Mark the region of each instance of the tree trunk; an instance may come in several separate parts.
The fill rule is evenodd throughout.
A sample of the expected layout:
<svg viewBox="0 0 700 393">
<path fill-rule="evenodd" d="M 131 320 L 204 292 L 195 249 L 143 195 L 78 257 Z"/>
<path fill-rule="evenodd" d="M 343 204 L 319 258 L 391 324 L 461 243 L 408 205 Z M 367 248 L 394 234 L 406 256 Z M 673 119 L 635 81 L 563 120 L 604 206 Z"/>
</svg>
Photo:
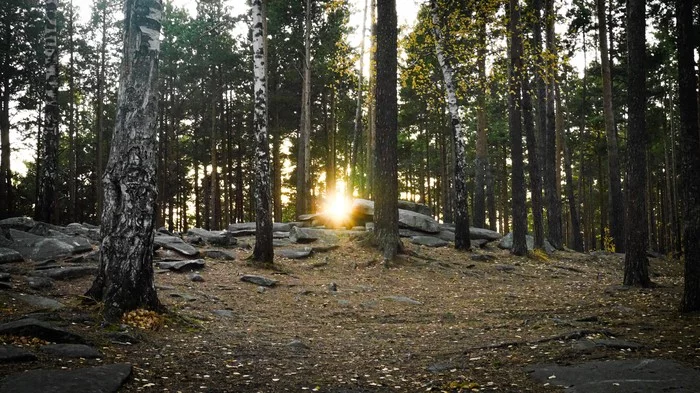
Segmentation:
<svg viewBox="0 0 700 393">
<path fill-rule="evenodd" d="M 652 285 L 649 277 L 647 253 L 648 245 L 648 229 L 646 192 L 647 188 L 647 135 L 645 118 L 646 108 L 645 29 L 645 14 L 646 0 L 627 0 L 627 26 L 628 68 L 628 115 L 627 170 L 626 215 L 624 284 L 645 287 Z M 610 205 L 611 210 L 619 209 L 619 205 Z"/>
<path fill-rule="evenodd" d="M 74 222 L 77 221 L 76 215 L 77 209 L 77 158 L 76 139 L 75 116 L 75 70 L 74 53 L 75 49 L 74 38 L 74 12 L 73 1 L 71 0 L 70 5 L 68 28 L 69 50 L 69 68 L 68 73 L 69 95 L 68 102 L 69 106 L 68 115 L 68 132 L 69 140 L 68 163 L 68 180 L 69 196 L 68 215 L 70 220 Z"/>
<path fill-rule="evenodd" d="M 352 196 L 356 185 L 361 183 L 358 168 L 358 160 L 359 146 L 361 142 L 362 127 L 363 83 L 364 57 L 364 43 L 366 27 L 366 20 L 368 5 L 368 0 L 365 0 L 364 12 L 363 16 L 360 52 L 358 81 L 357 98 L 354 122 L 354 128 L 351 157 L 351 175 L 348 179 L 348 186 L 350 195 Z"/>
<path fill-rule="evenodd" d="M 374 235 L 376 243 L 382 251 L 386 263 L 394 258 L 401 247 L 398 229 L 398 201 L 397 156 L 398 133 L 397 76 L 397 17 L 395 0 L 384 0 L 377 3 L 377 17 L 376 90 L 375 95 L 376 101 L 383 104 L 376 107 L 376 151 L 374 163 L 376 170 L 373 188 L 375 199 L 375 226 Z"/>
<path fill-rule="evenodd" d="M 480 12 L 477 18 L 478 30 L 477 34 L 478 38 L 477 49 L 477 64 L 479 80 L 479 89 L 477 97 L 477 131 L 476 148 L 475 171 L 475 181 L 473 225 L 480 228 L 485 228 L 486 208 L 486 199 L 485 194 L 486 178 L 489 165 L 488 160 L 488 142 L 487 129 L 486 106 L 487 83 L 486 76 L 486 18 L 485 14 Z"/>
<path fill-rule="evenodd" d="M 96 116 L 97 124 L 97 142 L 95 147 L 96 151 L 95 179 L 96 189 L 96 211 L 98 218 L 103 211 L 103 183 L 102 179 L 104 171 L 104 159 L 103 157 L 105 149 L 104 142 L 104 136 L 105 132 L 104 128 L 104 115 L 106 61 L 107 29 L 107 23 L 106 19 L 107 11 L 107 7 L 105 4 L 101 16 L 101 38 L 97 85 L 97 112 Z"/>
<path fill-rule="evenodd" d="M 616 251 L 625 252 L 624 235 L 624 211 L 622 207 L 624 202 L 622 191 L 617 139 L 615 128 L 612 95 L 612 85 L 606 24 L 605 5 L 605 0 L 596 0 L 599 26 L 599 41 L 601 61 L 601 70 L 603 82 L 603 103 L 608 159 L 608 180 L 609 190 L 608 197 L 610 228 L 610 233 L 613 239 Z"/>
<path fill-rule="evenodd" d="M 366 136 L 366 154 L 367 192 L 365 197 L 369 199 L 375 195 L 373 187 L 375 174 L 375 167 L 374 167 L 376 147 L 376 75 L 376 42 L 377 38 L 376 9 L 376 0 L 370 0 L 370 21 L 371 25 L 370 40 L 370 58 L 368 92 L 367 102 L 368 104 L 368 124 Z"/>
<path fill-rule="evenodd" d="M 105 202 L 102 217 L 102 240 L 100 270 L 87 295 L 98 300 L 104 300 L 104 319 L 116 323 L 124 312 L 139 308 L 158 310 L 163 309 L 157 297 L 153 276 L 153 231 L 156 205 L 156 128 L 158 100 L 158 60 L 162 5 L 161 0 L 126 0 L 124 7 L 125 14 L 124 53 L 121 69 L 116 122 L 110 155 L 104 178 Z"/>
<path fill-rule="evenodd" d="M 522 136 L 521 124 L 520 93 L 522 62 L 521 58 L 522 50 L 522 41 L 520 33 L 520 10 L 517 0 L 509 0 L 509 35 L 510 39 L 509 60 L 509 93 L 508 97 L 509 119 L 512 166 L 512 187 L 513 233 L 513 244 L 512 253 L 521 256 L 527 254 L 526 236 L 527 230 L 527 216 L 525 183 L 523 167 Z"/>
<path fill-rule="evenodd" d="M 311 89 L 310 41 L 311 19 L 311 0 L 306 0 L 305 27 L 304 39 L 305 45 L 305 55 L 302 67 L 303 71 L 302 101 L 300 130 L 298 144 L 297 167 L 297 190 L 296 212 L 297 216 L 309 212 L 310 204 L 310 145 L 311 123 L 311 107 L 310 103 Z"/>
<path fill-rule="evenodd" d="M 437 0 L 430 0 L 436 53 L 443 75 L 447 97 L 447 104 L 451 119 L 455 144 L 455 175 L 454 179 L 455 189 L 455 249 L 469 251 L 471 247 L 469 232 L 468 199 L 466 160 L 466 134 L 461 123 L 455 83 L 453 78 L 454 74 L 451 58 L 448 58 L 444 52 L 444 40 L 438 10 Z"/>
<path fill-rule="evenodd" d="M 211 102 L 211 113 L 210 122 L 211 120 L 210 146 L 211 162 L 212 170 L 210 180 L 210 197 L 209 201 L 210 207 L 210 213 L 209 230 L 215 230 L 219 229 L 220 220 L 219 218 L 217 206 L 219 201 L 218 172 L 217 140 L 216 121 L 216 97 L 213 95 Z"/>
<path fill-rule="evenodd" d="M 2 93 L 0 97 L 0 218 L 5 218 L 10 216 L 13 212 L 11 174 L 11 164 L 10 156 L 11 152 L 9 136 L 10 123 L 9 123 L 10 87 L 8 78 L 3 78 L 2 85 Z M 9 31 L 9 23 L 7 27 Z"/>
<path fill-rule="evenodd" d="M 57 197 L 55 191 L 58 172 L 59 122 L 58 87 L 58 53 L 57 46 L 56 13 L 58 5 L 58 0 L 45 0 L 45 19 L 44 54 L 45 70 L 44 123 L 42 134 L 42 161 L 41 170 L 38 174 L 40 178 L 38 194 L 38 204 L 36 208 L 36 218 L 47 223 L 56 223 L 54 212 Z"/>
<path fill-rule="evenodd" d="M 528 153 L 528 163 L 530 182 L 530 187 L 532 207 L 534 244 L 535 248 L 544 249 L 544 230 L 543 217 L 542 194 L 542 176 L 540 170 L 537 152 L 537 143 L 535 135 L 533 113 L 533 109 L 530 92 L 530 86 L 527 74 L 522 76 L 521 86 L 522 94 L 522 113 Z"/>
<path fill-rule="evenodd" d="M 562 236 L 561 206 L 556 181 L 556 137 L 555 104 L 555 89 L 557 69 L 557 53 L 555 41 L 554 21 L 555 17 L 553 4 L 555 0 L 545 0 L 545 13 L 546 39 L 548 55 L 547 70 L 548 75 L 546 98 L 546 120 L 544 189 L 547 202 L 547 217 L 548 229 L 547 237 L 552 246 L 557 249 L 563 249 Z"/>
<path fill-rule="evenodd" d="M 695 46 L 693 32 L 693 0 L 676 0 L 676 12 L 678 31 L 678 68 L 679 102 L 681 125 L 679 134 L 680 144 L 681 179 L 684 221 L 683 236 L 685 274 L 684 275 L 684 290 L 680 308 L 682 312 L 700 311 L 700 176 L 700 136 L 698 128 L 698 117 L 697 96 L 695 89 L 697 85 L 693 52 Z"/>
<path fill-rule="evenodd" d="M 537 156 L 539 166 L 543 173 L 546 169 L 546 165 L 544 160 L 545 154 L 546 128 L 546 86 L 543 74 L 538 68 L 533 73 L 535 78 L 536 92 L 536 106 L 537 110 L 536 125 Z M 542 10 L 542 0 L 533 0 L 534 19 L 533 34 L 534 55 L 536 56 L 536 63 L 542 67 L 546 66 L 543 54 L 542 23 L 543 25 Z"/>
<path fill-rule="evenodd" d="M 332 196 L 336 194 L 336 140 L 335 142 L 336 134 L 336 95 L 335 86 L 331 87 L 329 109 L 330 112 L 328 128 L 328 137 L 327 150 L 326 169 L 327 195 Z"/>
<path fill-rule="evenodd" d="M 263 23 L 264 18 L 262 0 L 254 0 L 252 5 L 253 9 L 253 23 L 254 91 L 254 111 L 255 147 L 254 162 L 255 178 L 254 197 L 256 209 L 256 240 L 252 258 L 255 262 L 265 265 L 272 265 L 274 256 L 273 245 L 273 230 L 272 221 L 269 153 L 268 132 L 267 86 L 266 61 L 264 47 L 266 38 L 264 34 Z"/>
</svg>

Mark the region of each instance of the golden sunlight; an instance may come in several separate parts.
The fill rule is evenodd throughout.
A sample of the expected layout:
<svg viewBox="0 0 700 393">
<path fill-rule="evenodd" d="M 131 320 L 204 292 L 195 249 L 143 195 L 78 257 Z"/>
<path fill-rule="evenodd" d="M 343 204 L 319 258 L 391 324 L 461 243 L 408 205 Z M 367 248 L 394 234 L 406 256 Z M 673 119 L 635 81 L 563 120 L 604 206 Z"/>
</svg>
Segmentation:
<svg viewBox="0 0 700 393">
<path fill-rule="evenodd" d="M 341 192 L 339 192 L 334 195 L 327 197 L 323 208 L 324 214 L 327 218 L 331 220 L 334 225 L 343 225 L 347 220 L 351 212 L 352 205 L 352 201 Z"/>
</svg>

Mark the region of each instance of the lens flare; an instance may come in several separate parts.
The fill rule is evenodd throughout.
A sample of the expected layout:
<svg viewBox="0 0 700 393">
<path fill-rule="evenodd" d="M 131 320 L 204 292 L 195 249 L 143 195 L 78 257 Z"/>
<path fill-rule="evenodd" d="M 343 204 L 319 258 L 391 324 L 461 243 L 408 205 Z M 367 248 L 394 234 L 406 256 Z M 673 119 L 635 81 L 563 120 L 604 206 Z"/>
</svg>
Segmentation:
<svg viewBox="0 0 700 393">
<path fill-rule="evenodd" d="M 324 208 L 324 215 L 335 225 L 342 225 L 348 220 L 352 205 L 349 198 L 340 193 L 339 193 L 332 196 L 327 199 Z"/>
</svg>

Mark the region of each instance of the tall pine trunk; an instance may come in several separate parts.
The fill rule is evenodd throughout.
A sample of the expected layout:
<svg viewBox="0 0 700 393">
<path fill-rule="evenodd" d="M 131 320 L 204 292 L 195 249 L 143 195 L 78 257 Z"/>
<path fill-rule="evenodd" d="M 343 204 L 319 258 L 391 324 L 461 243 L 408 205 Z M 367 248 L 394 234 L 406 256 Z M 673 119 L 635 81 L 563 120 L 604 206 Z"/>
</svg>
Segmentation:
<svg viewBox="0 0 700 393">
<path fill-rule="evenodd" d="M 473 220 L 475 227 L 484 228 L 486 215 L 486 198 L 485 193 L 487 172 L 489 167 L 486 107 L 487 82 L 486 77 L 486 15 L 482 11 L 477 18 L 478 30 L 477 34 L 478 38 L 477 47 L 477 63 L 479 82 L 479 89 L 477 97 L 477 126 L 475 182 Z"/>
<path fill-rule="evenodd" d="M 255 219 L 256 223 L 256 240 L 252 258 L 257 263 L 266 265 L 273 263 L 274 254 L 273 247 L 270 174 L 268 131 L 267 85 L 266 66 L 267 61 L 264 48 L 265 38 L 263 24 L 264 18 L 262 0 L 254 0 L 252 5 L 253 9 L 253 35 L 254 79 L 254 123 L 255 141 L 254 168 L 255 174 L 254 197 L 256 209 Z"/>
<path fill-rule="evenodd" d="M 305 54 L 302 66 L 303 70 L 302 103 L 301 112 L 301 119 L 298 143 L 297 168 L 297 191 L 296 212 L 297 216 L 309 212 L 310 204 L 310 145 L 311 123 L 311 63 L 310 49 L 311 45 L 310 37 L 311 23 L 311 0 L 306 0 L 304 42 Z"/>
<path fill-rule="evenodd" d="M 520 100 L 520 90 L 522 63 L 522 41 L 520 33 L 520 10 L 517 0 L 509 0 L 509 36 L 510 40 L 509 61 L 509 93 L 508 97 L 509 121 L 512 167 L 512 205 L 513 227 L 513 246 L 511 253 L 522 256 L 527 254 L 526 236 L 527 230 L 527 220 L 526 195 L 523 162 L 522 139 Z"/>
<path fill-rule="evenodd" d="M 608 49 L 608 40 L 605 19 L 605 0 L 596 0 L 599 26 L 599 42 L 601 61 L 601 70 L 603 82 L 603 103 L 608 161 L 608 196 L 610 231 L 617 252 L 624 252 L 625 248 L 624 239 L 624 203 L 622 190 L 617 138 L 615 126 L 612 97 L 612 87 L 611 68 Z"/>
<path fill-rule="evenodd" d="M 377 102 L 382 104 L 376 106 L 376 153 L 374 163 L 376 170 L 373 188 L 375 199 L 375 222 L 374 239 L 382 252 L 386 263 L 394 258 L 401 247 L 398 228 L 398 189 L 397 166 L 398 124 L 397 84 L 397 17 L 395 0 L 384 0 L 377 3 L 377 18 L 376 89 L 375 96 Z"/>
<path fill-rule="evenodd" d="M 106 60 L 107 32 L 107 6 L 104 2 L 100 5 L 103 7 L 101 11 L 101 36 L 100 53 L 98 66 L 97 85 L 97 98 L 96 129 L 97 142 L 95 147 L 96 151 L 95 176 L 96 194 L 96 214 L 99 218 L 103 211 L 103 183 L 102 179 L 104 171 L 104 157 L 105 145 L 104 141 L 105 133 L 104 119 L 105 115 L 104 105 L 105 97 Z"/>
<path fill-rule="evenodd" d="M 123 313 L 138 308 L 158 310 L 162 307 L 157 297 L 153 274 L 153 233 L 156 209 L 156 144 L 158 104 L 158 60 L 160 40 L 162 5 L 161 0 L 126 0 L 124 7 L 125 12 L 123 57 L 120 78 L 116 122 L 109 158 L 104 177 L 104 209 L 102 213 L 102 242 L 99 272 L 86 296 L 104 301 L 104 319 L 111 322 L 118 321 Z"/>
<path fill-rule="evenodd" d="M 558 193 L 556 159 L 556 132 L 555 109 L 555 89 L 557 70 L 557 53 L 555 39 L 554 21 L 555 17 L 553 4 L 555 0 L 545 0 L 545 14 L 546 40 L 548 56 L 547 69 L 546 114 L 546 120 L 544 189 L 547 202 L 547 237 L 552 246 L 557 249 L 563 249 L 562 234 L 562 208 Z"/>
<path fill-rule="evenodd" d="M 685 265 L 684 280 L 684 290 L 680 308 L 682 312 L 700 311 L 700 176 L 700 137 L 698 127 L 697 95 L 695 90 L 697 85 L 693 55 L 694 42 L 692 16 L 693 12 L 693 0 L 676 0 L 676 13 L 678 29 L 678 73 L 679 95 L 681 125 L 679 134 L 680 144 L 680 170 L 682 189 L 683 211 L 684 216 L 683 241 Z"/>
<path fill-rule="evenodd" d="M 75 47 L 74 36 L 75 32 L 74 27 L 74 13 L 73 1 L 71 0 L 70 5 L 68 27 L 69 51 L 69 67 L 68 74 L 69 94 L 68 103 L 69 107 L 68 114 L 68 135 L 69 139 L 68 164 L 68 183 L 69 193 L 68 212 L 69 220 L 73 221 L 77 221 L 76 214 L 77 210 L 77 157 L 76 138 L 75 115 L 75 61 L 74 57 Z"/>
<path fill-rule="evenodd" d="M 364 10 L 361 34 L 361 40 L 359 64 L 358 82 L 356 108 L 355 109 L 354 128 L 351 157 L 351 175 L 348 179 L 348 184 L 350 195 L 353 194 L 355 186 L 361 183 L 360 176 L 358 169 L 358 157 L 363 129 L 362 119 L 363 91 L 364 52 L 365 47 L 364 42 L 366 27 L 366 19 L 368 7 L 368 0 L 365 0 Z"/>
<path fill-rule="evenodd" d="M 647 182 L 647 135 L 645 118 L 646 108 L 645 27 L 645 10 L 646 0 L 627 0 L 627 23 L 628 81 L 628 100 L 627 185 L 625 209 L 626 214 L 625 237 L 626 251 L 625 255 L 624 284 L 645 287 L 650 286 L 647 255 L 648 238 L 647 202 L 646 198 Z M 609 207 L 615 210 L 615 205 Z"/>
<path fill-rule="evenodd" d="M 444 37 L 441 28 L 442 24 L 439 17 L 437 0 L 431 0 L 431 10 L 436 53 L 444 78 L 448 109 L 451 116 L 451 124 L 454 132 L 455 150 L 454 176 L 455 194 L 455 249 L 460 250 L 470 250 L 471 246 L 469 234 L 468 198 L 466 159 L 466 134 L 460 119 L 456 88 L 452 63 L 452 59 L 448 57 L 444 51 Z"/>
<path fill-rule="evenodd" d="M 58 90 L 59 83 L 58 76 L 58 55 L 56 21 L 56 13 L 58 5 L 58 0 L 45 0 L 45 25 L 44 40 L 45 72 L 44 121 L 42 136 L 42 159 L 38 195 L 38 204 L 36 208 L 36 219 L 46 222 L 55 223 L 56 219 L 54 212 L 57 198 L 55 190 L 58 173 L 59 117 Z"/>
<path fill-rule="evenodd" d="M 521 87 L 522 93 L 521 101 L 522 105 L 522 113 L 528 153 L 528 163 L 530 183 L 531 202 L 532 206 L 534 243 L 535 248 L 544 249 L 544 231 L 543 216 L 542 193 L 542 176 L 537 153 L 537 143 L 535 135 L 532 103 L 530 91 L 530 83 L 527 75 L 522 75 Z"/>
</svg>

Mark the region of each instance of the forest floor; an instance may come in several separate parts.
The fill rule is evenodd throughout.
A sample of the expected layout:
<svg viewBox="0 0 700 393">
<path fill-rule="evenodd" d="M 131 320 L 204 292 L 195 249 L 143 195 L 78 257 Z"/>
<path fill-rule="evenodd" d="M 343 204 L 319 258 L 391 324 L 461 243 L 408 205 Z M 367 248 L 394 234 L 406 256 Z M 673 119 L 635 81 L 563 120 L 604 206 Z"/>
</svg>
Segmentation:
<svg viewBox="0 0 700 393">
<path fill-rule="evenodd" d="M 700 316 L 677 313 L 682 287 L 682 263 L 651 258 L 651 277 L 658 286 L 652 290 L 622 287 L 622 257 L 616 254 L 557 252 L 545 259 L 513 256 L 492 246 L 466 254 L 449 248 L 432 249 L 406 244 L 411 256 L 403 256 L 388 268 L 381 265 L 378 252 L 343 237 L 339 248 L 301 261 L 276 257 L 277 271 L 255 269 L 245 261 L 251 251 L 239 248 L 236 261 L 209 260 L 200 273 L 205 281 L 193 282 L 183 273 L 159 272 L 155 275 L 160 298 L 170 311 L 160 330 L 127 329 L 134 342 L 128 343 L 108 340 L 96 307 L 83 306 L 80 300 L 92 281 L 88 277 L 59 284 L 49 295 L 70 306 L 56 313 L 71 330 L 91 340 L 104 355 L 100 360 L 40 358 L 38 362 L 0 366 L 0 375 L 32 368 L 56 368 L 124 362 L 133 364 L 133 373 L 121 392 L 263 392 L 308 391 L 337 392 L 502 391 L 554 392 L 562 389 L 531 379 L 525 367 L 539 363 L 571 364 L 594 359 L 669 358 L 691 367 L 700 368 Z M 2 320 L 10 320 L 33 311 L 1 292 Z M 263 275 L 279 281 L 275 287 L 264 288 L 239 280 L 243 274 Z M 613 337 L 639 344 L 633 348 L 580 344 Z"/>
</svg>

